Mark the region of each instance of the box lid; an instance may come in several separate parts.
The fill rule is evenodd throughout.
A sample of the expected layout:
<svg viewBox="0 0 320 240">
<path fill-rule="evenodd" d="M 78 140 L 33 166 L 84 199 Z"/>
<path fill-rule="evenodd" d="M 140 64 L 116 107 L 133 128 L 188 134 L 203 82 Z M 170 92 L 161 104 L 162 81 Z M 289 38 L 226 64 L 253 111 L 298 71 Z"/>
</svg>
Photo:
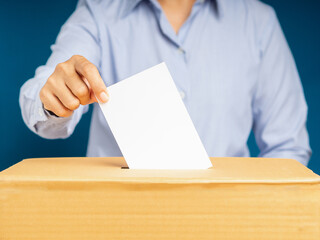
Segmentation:
<svg viewBox="0 0 320 240">
<path fill-rule="evenodd" d="M 289 159 L 253 158 L 210 158 L 213 164 L 212 168 L 205 170 L 141 170 L 125 169 L 121 168 L 127 166 L 124 159 L 120 157 L 92 158 L 80 158 L 48 158 L 26 159 L 5 170 L 0 173 L 0 181 L 76 181 L 117 182 L 132 182 L 155 183 L 275 183 L 320 183 L 320 177 L 309 169 L 295 160 Z"/>
</svg>

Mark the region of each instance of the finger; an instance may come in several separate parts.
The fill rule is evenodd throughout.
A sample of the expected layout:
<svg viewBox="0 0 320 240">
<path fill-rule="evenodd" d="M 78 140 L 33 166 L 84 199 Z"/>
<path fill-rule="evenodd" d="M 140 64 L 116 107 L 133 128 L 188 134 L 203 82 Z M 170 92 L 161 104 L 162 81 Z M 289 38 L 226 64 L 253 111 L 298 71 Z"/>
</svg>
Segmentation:
<svg viewBox="0 0 320 240">
<path fill-rule="evenodd" d="M 90 95 L 90 90 L 88 86 L 87 85 L 77 73 L 74 73 L 65 80 L 67 87 L 71 90 L 74 95 L 75 96 L 80 100 L 80 104 L 85 105 L 89 104 L 91 102 Z"/>
<path fill-rule="evenodd" d="M 78 56 L 75 61 L 75 68 L 77 72 L 87 79 L 89 84 L 98 100 L 104 103 L 108 101 L 109 98 L 106 86 L 101 77 L 98 70 L 95 66 L 95 65 L 88 61 L 86 58 Z"/>
<path fill-rule="evenodd" d="M 72 111 L 78 108 L 80 104 L 80 100 L 75 96 L 73 94 L 69 88 L 63 83 L 64 84 L 59 84 L 59 86 L 56 86 L 60 89 L 55 89 L 54 93 L 65 107 L 70 110 Z"/>
<path fill-rule="evenodd" d="M 90 95 L 91 101 L 91 103 L 95 102 L 99 102 L 98 101 L 95 96 L 95 95 L 91 89 Z"/>
<path fill-rule="evenodd" d="M 90 92 L 90 103 L 97 102 L 98 102 L 93 91 L 92 90 L 88 81 L 85 77 L 82 77 L 82 79 L 87 86 Z"/>
<path fill-rule="evenodd" d="M 56 115 L 60 117 L 68 117 L 72 115 L 73 111 L 70 110 L 65 107 L 57 97 L 52 94 L 47 94 L 41 99 L 43 99 L 42 101 L 45 109 L 52 112 Z"/>
</svg>

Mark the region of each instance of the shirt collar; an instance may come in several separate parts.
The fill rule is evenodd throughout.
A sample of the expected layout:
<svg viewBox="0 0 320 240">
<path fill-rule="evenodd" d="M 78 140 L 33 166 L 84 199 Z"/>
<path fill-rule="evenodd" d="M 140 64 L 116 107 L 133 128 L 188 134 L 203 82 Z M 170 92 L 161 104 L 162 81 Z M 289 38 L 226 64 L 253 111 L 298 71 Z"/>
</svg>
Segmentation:
<svg viewBox="0 0 320 240">
<path fill-rule="evenodd" d="M 122 17 L 125 17 L 126 16 L 133 11 L 133 10 L 138 4 L 139 3 L 144 0 L 123 0 L 123 8 Z"/>
<path fill-rule="evenodd" d="M 123 8 L 122 17 L 124 17 L 131 13 L 138 4 L 144 0 L 123 0 Z M 221 2 L 223 1 L 217 0 L 209 0 L 211 1 L 214 8 L 214 9 L 219 17 L 222 15 L 222 9 Z"/>
</svg>

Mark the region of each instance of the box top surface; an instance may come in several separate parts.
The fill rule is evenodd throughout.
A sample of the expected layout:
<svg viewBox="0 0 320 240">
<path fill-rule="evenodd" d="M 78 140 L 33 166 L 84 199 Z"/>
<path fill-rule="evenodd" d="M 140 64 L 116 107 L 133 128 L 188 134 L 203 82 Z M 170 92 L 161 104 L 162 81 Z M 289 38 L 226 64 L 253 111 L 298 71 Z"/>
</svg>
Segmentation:
<svg viewBox="0 0 320 240">
<path fill-rule="evenodd" d="M 109 182 L 132 182 L 155 183 L 320 183 L 320 176 L 319 176 L 295 160 L 289 159 L 253 158 L 210 158 L 213 164 L 212 168 L 205 170 L 144 170 L 122 169 L 127 166 L 124 159 L 120 157 L 112 157 L 110 158 L 50 158 L 26 159 L 1 172 L 0 175 L 0 181 L 86 181 Z"/>
</svg>

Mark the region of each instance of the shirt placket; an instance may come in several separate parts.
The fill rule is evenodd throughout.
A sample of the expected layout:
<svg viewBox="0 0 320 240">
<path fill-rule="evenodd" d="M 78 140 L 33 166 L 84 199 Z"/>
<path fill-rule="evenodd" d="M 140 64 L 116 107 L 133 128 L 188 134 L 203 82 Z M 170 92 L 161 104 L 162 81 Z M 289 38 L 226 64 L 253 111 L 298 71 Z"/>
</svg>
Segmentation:
<svg viewBox="0 0 320 240">
<path fill-rule="evenodd" d="M 158 22 L 161 32 L 166 39 L 170 43 L 173 50 L 172 56 L 176 65 L 179 65 L 180 73 L 179 73 L 181 77 L 178 79 L 174 79 L 180 95 L 186 106 L 188 109 L 188 97 L 190 94 L 191 88 L 190 90 L 190 85 L 188 64 L 189 52 L 186 48 L 186 44 L 188 32 L 192 20 L 200 9 L 201 2 L 197 1 L 193 7 L 189 17 L 186 21 L 181 27 L 178 34 L 175 33 L 173 29 L 161 8 L 160 4 L 155 0 L 151 0 Z"/>
</svg>

